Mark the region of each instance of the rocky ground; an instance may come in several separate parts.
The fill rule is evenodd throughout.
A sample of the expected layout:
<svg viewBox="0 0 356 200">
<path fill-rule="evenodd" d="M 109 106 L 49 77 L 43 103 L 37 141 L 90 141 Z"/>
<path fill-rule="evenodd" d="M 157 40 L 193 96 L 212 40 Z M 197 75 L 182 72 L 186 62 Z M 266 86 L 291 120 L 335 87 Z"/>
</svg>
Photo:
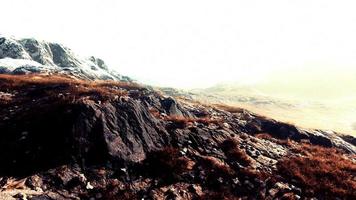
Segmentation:
<svg viewBox="0 0 356 200">
<path fill-rule="evenodd" d="M 191 100 L 166 96 L 159 92 L 135 84 L 103 81 L 92 82 L 78 80 L 62 76 L 30 75 L 23 76 L 0 75 L 0 188 L 0 199 L 31 199 L 35 200 L 60 199 L 249 199 L 356 199 L 356 191 L 355 138 L 321 130 L 306 130 L 257 115 L 242 109 L 219 105 L 204 105 Z"/>
</svg>

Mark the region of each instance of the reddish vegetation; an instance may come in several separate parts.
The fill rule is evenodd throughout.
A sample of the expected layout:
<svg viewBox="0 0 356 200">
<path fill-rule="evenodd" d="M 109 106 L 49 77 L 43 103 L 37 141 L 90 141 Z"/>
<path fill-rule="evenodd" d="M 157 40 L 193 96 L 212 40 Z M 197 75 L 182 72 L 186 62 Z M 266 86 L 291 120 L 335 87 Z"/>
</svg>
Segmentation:
<svg viewBox="0 0 356 200">
<path fill-rule="evenodd" d="M 120 88 L 131 89 L 138 89 L 143 88 L 139 84 L 128 82 L 124 82 L 108 80 L 103 80 L 89 81 L 77 79 L 66 75 L 50 75 L 36 74 L 20 75 L 16 75 L 0 74 L 0 80 L 5 81 L 7 85 L 11 87 L 15 87 L 22 86 L 27 84 L 40 85 L 46 85 L 63 84 L 83 86 L 94 87 L 111 87 L 115 86 Z"/>
<path fill-rule="evenodd" d="M 282 140 L 283 139 L 279 139 L 275 140 L 276 143 L 282 145 L 288 146 L 291 147 L 293 143 L 292 142 L 290 139 L 286 139 Z"/>
<path fill-rule="evenodd" d="M 229 111 L 227 112 L 234 113 L 239 113 L 243 112 L 243 109 L 242 108 L 230 106 L 221 104 L 214 104 L 214 106 L 222 110 Z"/>
<path fill-rule="evenodd" d="M 302 185 L 300 185 L 305 191 L 307 196 L 320 196 L 339 197 L 351 199 L 356 199 L 356 164 L 350 160 L 344 158 L 342 154 L 335 149 L 326 148 L 304 144 L 297 149 L 303 156 L 295 156 L 288 158 L 286 158 L 278 163 L 278 173 L 282 174 L 285 178 L 290 180 L 295 179 Z"/>
<path fill-rule="evenodd" d="M 226 178 L 231 177 L 234 173 L 234 172 L 230 167 L 230 166 L 226 164 L 222 161 L 214 157 L 206 156 L 207 157 L 203 157 L 200 164 L 202 164 L 202 167 L 203 165 L 205 169 L 209 169 L 208 179 L 210 178 L 215 181 L 216 181 L 217 178 L 221 177 Z"/>
<path fill-rule="evenodd" d="M 281 139 L 275 138 L 271 135 L 267 133 L 258 133 L 260 134 L 256 134 L 255 137 L 257 137 L 257 138 L 271 141 L 281 145 L 290 146 L 292 146 L 292 141 L 289 139 Z"/>
<path fill-rule="evenodd" d="M 269 140 L 273 140 L 273 138 L 270 134 L 266 133 L 261 133 L 254 135 L 254 136 L 260 139 Z"/>
<path fill-rule="evenodd" d="M 142 88 L 137 84 L 125 82 L 109 81 L 89 81 L 74 79 L 74 78 L 62 75 L 37 75 L 33 74 L 29 75 L 10 75 L 0 74 L 0 88 L 6 88 L 6 92 L 17 92 L 21 94 L 21 92 L 34 93 L 33 96 L 45 95 L 49 97 L 60 97 L 66 99 L 74 99 L 85 96 L 90 96 L 98 99 L 99 100 L 104 100 L 113 97 L 118 96 L 127 95 L 127 89 L 137 89 Z"/>
<path fill-rule="evenodd" d="M 142 170 L 147 170 L 150 175 L 155 176 L 160 176 L 164 177 L 165 181 L 170 182 L 174 181 L 176 179 L 184 172 L 188 170 L 189 166 L 189 160 L 185 157 L 182 156 L 178 149 L 171 147 L 167 147 L 160 150 L 149 153 L 145 161 L 145 169 Z"/>
<path fill-rule="evenodd" d="M 227 139 L 229 140 L 225 140 L 221 145 L 221 147 L 228 158 L 229 159 L 238 161 L 241 164 L 245 166 L 249 166 L 251 163 L 251 159 L 246 153 L 246 152 L 238 147 L 238 143 L 236 140 L 232 139 Z"/>
<path fill-rule="evenodd" d="M 356 164 L 352 161 L 343 157 L 342 153 L 335 149 L 312 145 L 305 143 L 293 144 L 289 139 L 285 140 L 274 138 L 269 133 L 263 133 L 255 135 L 258 138 L 268 140 L 282 145 L 286 145 L 293 148 L 291 150 L 296 154 L 300 154 L 300 156 L 287 157 L 280 161 L 277 166 L 278 168 L 277 174 L 281 175 L 285 178 L 292 182 L 293 179 L 299 182 L 301 187 L 305 190 L 307 196 L 326 196 L 354 198 L 356 197 Z"/>
</svg>

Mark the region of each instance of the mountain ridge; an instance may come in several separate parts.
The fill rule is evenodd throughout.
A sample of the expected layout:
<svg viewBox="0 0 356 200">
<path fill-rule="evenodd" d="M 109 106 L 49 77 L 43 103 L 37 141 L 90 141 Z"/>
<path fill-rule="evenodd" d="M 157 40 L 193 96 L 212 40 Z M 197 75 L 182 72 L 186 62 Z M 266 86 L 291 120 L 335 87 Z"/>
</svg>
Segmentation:
<svg viewBox="0 0 356 200">
<path fill-rule="evenodd" d="M 102 59 L 92 56 L 88 58 L 83 58 L 77 55 L 70 49 L 58 43 L 48 42 L 32 38 L 16 39 L 13 37 L 0 36 L 0 73 L 15 74 L 40 73 L 60 73 L 74 76 L 82 79 L 93 80 L 97 79 L 106 80 L 111 80 L 132 81 L 129 77 L 121 75 L 108 67 Z"/>
</svg>

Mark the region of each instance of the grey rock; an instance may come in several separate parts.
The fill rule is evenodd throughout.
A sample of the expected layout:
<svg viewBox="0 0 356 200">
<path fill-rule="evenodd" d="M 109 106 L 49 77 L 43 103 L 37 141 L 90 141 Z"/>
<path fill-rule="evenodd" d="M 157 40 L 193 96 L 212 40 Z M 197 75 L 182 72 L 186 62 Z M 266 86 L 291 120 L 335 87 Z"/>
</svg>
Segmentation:
<svg viewBox="0 0 356 200">
<path fill-rule="evenodd" d="M 161 100 L 161 105 L 168 115 L 175 116 L 180 116 L 191 117 L 192 115 L 181 107 L 176 101 L 176 100 L 170 97 L 169 97 Z"/>
<path fill-rule="evenodd" d="M 33 38 L 17 39 L 10 37 L 5 37 L 0 35 L 0 73 L 13 74 L 44 73 L 57 73 L 70 75 L 78 78 L 90 80 L 97 80 L 95 79 L 108 80 L 134 81 L 127 76 L 123 76 L 108 67 L 102 59 L 93 57 L 87 58 L 83 58 L 75 54 L 68 48 L 60 44 L 38 40 Z"/>
</svg>

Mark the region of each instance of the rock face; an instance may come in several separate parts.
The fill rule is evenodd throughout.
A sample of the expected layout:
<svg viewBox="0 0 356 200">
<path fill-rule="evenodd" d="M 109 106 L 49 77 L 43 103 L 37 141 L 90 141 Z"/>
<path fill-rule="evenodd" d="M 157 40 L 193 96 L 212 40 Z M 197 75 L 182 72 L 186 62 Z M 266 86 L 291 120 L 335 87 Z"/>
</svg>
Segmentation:
<svg viewBox="0 0 356 200">
<path fill-rule="evenodd" d="M 121 85 L 103 85 L 98 89 L 86 88 L 87 84 L 67 80 L 48 82 L 43 80 L 52 76 L 30 76 L 16 85 L 16 77 L 0 77 L 0 159 L 0 184 L 5 194 L 18 186 L 12 182 L 24 177 L 22 189 L 19 193 L 28 195 L 32 199 L 200 199 L 232 199 L 240 197 L 263 199 L 272 199 L 327 198 L 330 193 L 337 196 L 331 189 L 324 193 L 316 189 L 306 187 L 301 179 L 285 177 L 285 171 L 278 171 L 281 162 L 296 155 L 303 157 L 303 149 L 316 147 L 324 149 L 336 148 L 345 152 L 343 159 L 356 170 L 353 158 L 356 152 L 355 146 L 336 134 L 317 130 L 304 130 L 294 126 L 262 117 L 241 109 L 230 111 L 217 107 L 200 105 L 196 103 L 163 96 L 151 89 Z M 356 194 L 351 192 L 346 192 L 339 198 L 352 199 Z M 119 95 L 104 92 L 108 89 L 122 91 Z"/>
<path fill-rule="evenodd" d="M 120 80 L 131 81 L 128 77 L 123 76 L 114 71 L 109 69 L 104 62 L 104 61 L 98 58 L 92 57 L 85 59 L 76 55 L 68 48 L 60 44 L 37 40 L 32 38 L 19 40 L 14 38 L 2 36 L 0 34 L 0 73 L 13 74 L 44 73 L 58 73 L 70 75 L 80 78 L 90 80 L 98 79 L 107 80 Z"/>
</svg>

